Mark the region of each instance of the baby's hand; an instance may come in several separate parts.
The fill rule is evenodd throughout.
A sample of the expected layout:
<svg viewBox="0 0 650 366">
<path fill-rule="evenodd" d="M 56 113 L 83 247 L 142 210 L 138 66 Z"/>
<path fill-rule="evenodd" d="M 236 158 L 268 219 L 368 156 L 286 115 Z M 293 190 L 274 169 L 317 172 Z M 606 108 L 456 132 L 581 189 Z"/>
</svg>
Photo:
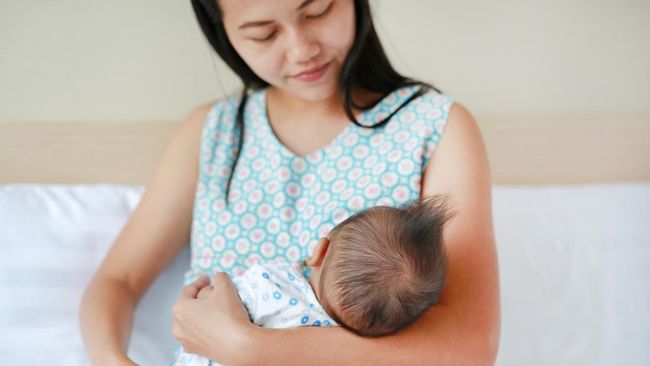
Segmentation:
<svg viewBox="0 0 650 366">
<path fill-rule="evenodd" d="M 213 291 L 213 287 L 211 286 L 206 286 L 202 288 L 197 295 L 196 299 L 201 299 L 209 297 L 212 291 Z"/>
</svg>

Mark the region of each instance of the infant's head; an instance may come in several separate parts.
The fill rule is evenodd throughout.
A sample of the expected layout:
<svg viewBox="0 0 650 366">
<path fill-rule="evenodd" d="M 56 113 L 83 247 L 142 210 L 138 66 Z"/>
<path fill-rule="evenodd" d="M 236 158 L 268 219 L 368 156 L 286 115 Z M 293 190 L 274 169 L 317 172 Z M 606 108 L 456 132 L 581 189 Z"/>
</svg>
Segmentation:
<svg viewBox="0 0 650 366">
<path fill-rule="evenodd" d="M 443 197 L 435 196 L 421 201 L 412 202 L 402 208 L 384 207 L 374 207 L 355 214 L 335 227 L 327 238 L 321 239 L 308 263 L 312 268 L 311 282 L 320 301 L 327 313 L 342 326 L 365 336 L 379 336 L 393 333 L 412 323 L 439 299 L 443 288 L 447 271 L 447 262 L 442 237 L 443 227 L 450 217 Z"/>
</svg>

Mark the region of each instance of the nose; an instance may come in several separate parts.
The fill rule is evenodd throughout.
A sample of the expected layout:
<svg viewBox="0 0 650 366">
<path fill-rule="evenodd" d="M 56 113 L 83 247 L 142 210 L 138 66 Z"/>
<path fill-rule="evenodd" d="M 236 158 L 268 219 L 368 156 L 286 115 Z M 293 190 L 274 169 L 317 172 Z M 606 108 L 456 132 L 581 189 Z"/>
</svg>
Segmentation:
<svg viewBox="0 0 650 366">
<path fill-rule="evenodd" d="M 305 32 L 298 29 L 291 32 L 289 39 L 287 54 L 287 61 L 294 63 L 307 63 L 320 53 L 321 50 L 319 44 L 313 40 L 311 36 Z"/>
</svg>

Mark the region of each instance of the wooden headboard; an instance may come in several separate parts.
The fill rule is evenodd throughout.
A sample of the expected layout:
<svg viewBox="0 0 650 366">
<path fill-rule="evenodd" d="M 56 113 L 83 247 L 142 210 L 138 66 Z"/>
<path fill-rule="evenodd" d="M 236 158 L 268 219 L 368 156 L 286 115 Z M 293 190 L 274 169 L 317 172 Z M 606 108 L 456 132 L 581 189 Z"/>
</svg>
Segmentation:
<svg viewBox="0 0 650 366">
<path fill-rule="evenodd" d="M 501 116 L 476 116 L 488 149 L 494 185 L 531 185 L 629 181 L 650 181 L 650 116 L 617 116 L 613 118 L 585 116 L 540 116 L 533 119 Z M 174 132 L 176 122 L 0 122 L 0 184 L 13 183 L 111 183 L 143 185 L 147 183 L 163 148 Z"/>
</svg>

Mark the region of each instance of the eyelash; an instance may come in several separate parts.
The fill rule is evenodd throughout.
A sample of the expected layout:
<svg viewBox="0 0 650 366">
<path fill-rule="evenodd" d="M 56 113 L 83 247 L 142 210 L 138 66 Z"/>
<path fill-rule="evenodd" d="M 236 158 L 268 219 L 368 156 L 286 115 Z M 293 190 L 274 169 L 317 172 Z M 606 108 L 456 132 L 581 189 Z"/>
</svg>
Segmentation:
<svg viewBox="0 0 650 366">
<path fill-rule="evenodd" d="M 333 1 L 322 13 L 315 15 L 305 17 L 308 19 L 316 19 L 321 18 L 328 14 L 333 4 Z M 277 31 L 274 31 L 267 37 L 263 39 L 253 39 L 253 41 L 261 43 L 269 41 L 276 35 Z"/>
</svg>

